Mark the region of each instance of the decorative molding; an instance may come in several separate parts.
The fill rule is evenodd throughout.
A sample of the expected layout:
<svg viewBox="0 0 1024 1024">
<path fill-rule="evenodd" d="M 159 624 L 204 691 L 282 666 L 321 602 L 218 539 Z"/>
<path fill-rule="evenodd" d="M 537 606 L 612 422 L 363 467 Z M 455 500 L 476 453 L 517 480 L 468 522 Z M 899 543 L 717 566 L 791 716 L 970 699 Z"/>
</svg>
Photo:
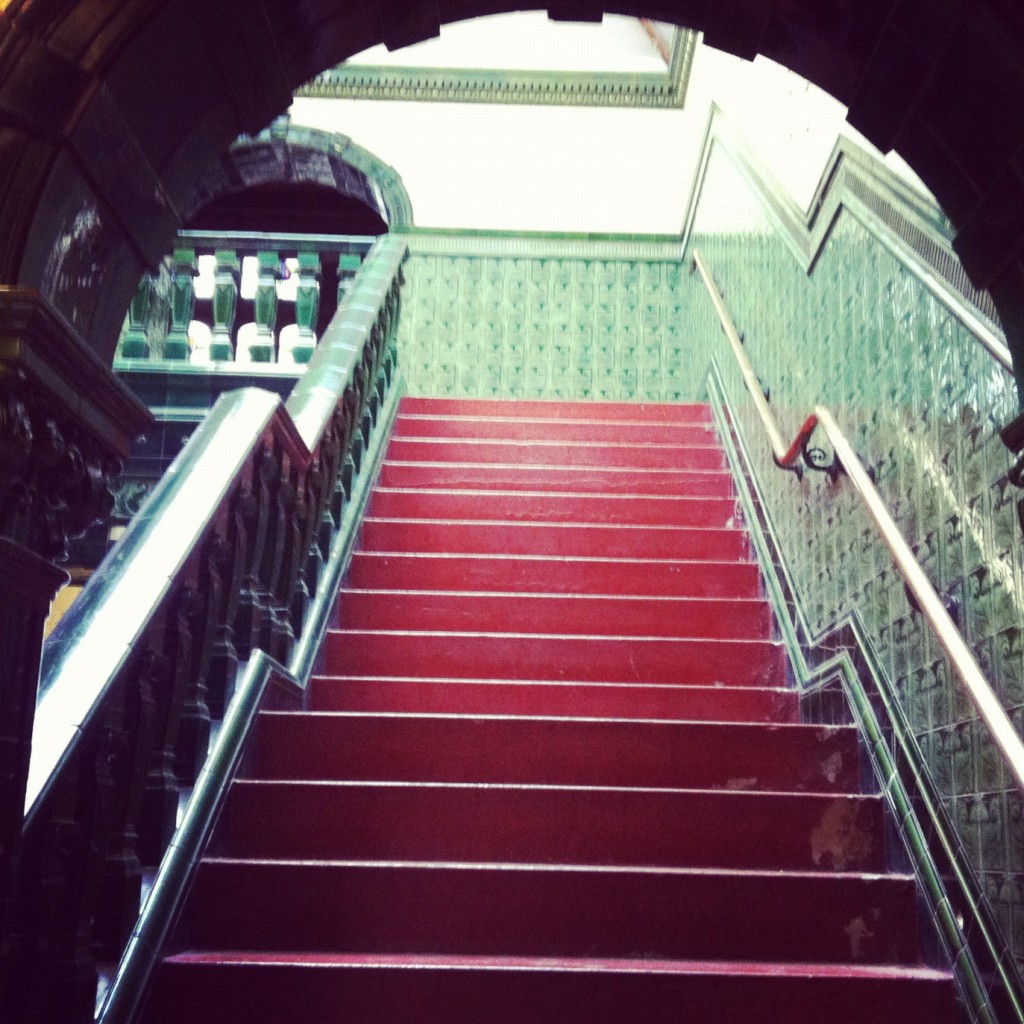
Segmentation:
<svg viewBox="0 0 1024 1024">
<path fill-rule="evenodd" d="M 108 515 L 113 503 L 111 486 L 132 443 L 152 421 L 152 416 L 33 289 L 0 289 L 0 534 L 48 559 L 63 560 L 69 538 L 81 535 L 93 522 Z"/>
<path fill-rule="evenodd" d="M 681 262 L 683 250 L 680 240 L 672 237 L 600 236 L 540 234 L 414 231 L 405 235 L 411 256 L 461 256 L 534 259 L 594 259 L 663 262 Z"/>
<path fill-rule="evenodd" d="M 803 211 L 732 126 L 719 107 L 712 102 L 681 236 L 684 250 L 694 229 L 714 150 L 719 149 L 738 172 L 799 265 L 811 274 L 824 247 L 833 236 L 841 211 L 851 215 L 914 274 L 977 338 L 1007 372 L 1012 372 L 1012 359 L 992 296 L 971 283 L 953 247 L 953 228 L 937 204 L 847 137 L 838 136 L 807 211 Z"/>
<path fill-rule="evenodd" d="M 35 289 L 21 287 L 0 288 L 0 375 L 9 376 L 16 371 L 23 373 L 37 395 L 44 397 L 56 411 L 116 457 L 124 457 L 152 420 L 148 411 L 98 358 L 75 331 Z"/>
<path fill-rule="evenodd" d="M 683 108 L 697 40 L 697 32 L 680 28 L 674 32 L 669 67 L 663 72 L 637 73 L 505 70 L 357 65 L 345 63 L 324 72 L 296 91 L 297 96 L 321 98 L 344 98 L 411 101 L 656 108 Z"/>
</svg>

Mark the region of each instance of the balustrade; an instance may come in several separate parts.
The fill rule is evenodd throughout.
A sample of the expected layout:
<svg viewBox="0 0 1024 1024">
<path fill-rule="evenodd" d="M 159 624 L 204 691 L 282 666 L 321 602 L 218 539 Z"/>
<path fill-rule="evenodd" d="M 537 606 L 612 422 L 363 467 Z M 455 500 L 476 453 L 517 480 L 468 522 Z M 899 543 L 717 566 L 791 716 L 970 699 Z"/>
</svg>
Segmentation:
<svg viewBox="0 0 1024 1024">
<path fill-rule="evenodd" d="M 144 275 L 130 306 L 119 346 L 119 359 L 133 363 L 164 361 L 208 366 L 211 370 L 257 363 L 295 370 L 310 362 L 319 336 L 347 291 L 373 239 L 351 236 L 299 236 L 246 233 L 216 234 L 183 231 L 174 250 L 157 273 Z"/>
<path fill-rule="evenodd" d="M 371 431 L 395 375 L 395 336 L 404 242 L 387 237 L 370 254 L 349 299 L 332 319 L 309 367 L 284 407 L 276 395 L 252 387 L 224 394 L 45 645 L 33 744 L 25 792 L 25 820 L 14 877 L 0 879 L 12 923 L 0 952 L 0 1019 L 16 1021 L 93 1021 L 98 961 L 119 956 L 139 915 L 143 873 L 157 864 L 173 834 L 180 790 L 195 783 L 207 755 L 212 721 L 223 716 L 240 665 L 257 649 L 286 662 L 306 623 L 308 610 L 342 523 Z M 214 255 L 224 292 L 215 303 L 213 344 L 221 345 L 230 322 L 237 247 L 225 245 Z M 299 262 L 298 343 L 314 348 L 316 254 Z M 193 259 L 179 246 L 169 344 L 181 345 L 179 331 L 192 307 Z M 273 303 L 267 294 L 260 313 L 263 327 L 273 327 Z M 280 249 L 263 264 L 273 284 Z M 137 308 L 129 317 L 134 332 L 145 319 Z"/>
</svg>

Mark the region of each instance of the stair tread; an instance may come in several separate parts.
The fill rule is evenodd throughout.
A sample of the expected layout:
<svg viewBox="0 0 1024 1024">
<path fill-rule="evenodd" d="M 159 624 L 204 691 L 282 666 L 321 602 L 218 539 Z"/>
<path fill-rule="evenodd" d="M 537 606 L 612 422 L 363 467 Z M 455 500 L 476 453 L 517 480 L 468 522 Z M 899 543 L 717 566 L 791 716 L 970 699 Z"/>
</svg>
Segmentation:
<svg viewBox="0 0 1024 1024">
<path fill-rule="evenodd" d="M 520 498 L 536 497 L 553 498 L 577 498 L 583 501 L 602 500 L 625 502 L 641 499 L 664 503 L 685 502 L 696 504 L 718 503 L 736 506 L 736 498 L 731 496 L 719 496 L 707 497 L 698 495 L 646 493 L 639 491 L 610 494 L 588 491 L 525 490 L 506 488 L 501 489 L 432 487 L 422 486 L 379 486 L 374 488 L 374 494 L 447 495 L 457 497 L 485 495 L 490 497 L 505 496 Z"/>
<path fill-rule="evenodd" d="M 643 682 L 588 681 L 533 679 L 477 678 L 448 677 L 364 675 L 343 673 L 321 672 L 313 676 L 314 680 L 328 682 L 365 681 L 386 683 L 390 682 L 428 685 L 441 684 L 479 686 L 548 687 L 573 688 L 646 689 L 668 692 L 677 691 L 687 693 L 697 690 L 706 690 L 712 692 L 734 691 L 746 693 L 757 692 L 776 694 L 791 694 L 793 690 L 783 687 L 732 687 L 725 685 L 652 684 Z"/>
<path fill-rule="evenodd" d="M 768 603 L 765 597 L 744 597 L 728 598 L 711 596 L 707 597 L 684 595 L 639 595 L 629 594 L 534 592 L 524 595 L 518 591 L 486 590 L 445 590 L 421 588 L 369 587 L 347 587 L 343 593 L 357 595 L 382 595 L 393 594 L 482 599 L 495 598 L 513 598 L 517 600 L 561 602 L 567 600 L 610 604 L 619 602 L 643 604 L 686 605 L 708 604 L 729 605 L 748 605 L 752 607 L 765 607 Z"/>
<path fill-rule="evenodd" d="M 645 421 L 649 415 L 661 416 L 673 422 L 682 417 L 699 417 L 707 422 L 711 421 L 710 407 L 707 403 L 631 402 L 602 401 L 568 402 L 555 399 L 501 399 L 404 396 L 399 407 L 400 414 L 420 415 L 426 413 L 454 416 L 504 415 L 514 409 L 523 415 L 554 416 L 559 419 L 588 418 L 596 414 L 617 416 Z"/>
<path fill-rule="evenodd" d="M 437 524 L 496 527 L 511 526 L 529 529 L 569 529 L 581 527 L 591 530 L 628 531 L 683 531 L 695 533 L 724 533 L 745 535 L 746 531 L 740 526 L 714 526 L 659 524 L 635 524 L 592 522 L 587 520 L 534 522 L 517 519 L 488 519 L 445 517 L 406 517 L 369 515 L 364 518 L 364 523 Z"/>
<path fill-rule="evenodd" d="M 839 971 L 848 976 L 866 978 L 912 978 L 928 981 L 945 982 L 952 978 L 951 972 L 923 965 L 901 965 L 852 962 L 846 963 L 829 963 L 778 961 L 747 961 L 638 958 L 494 956 L 459 954 L 321 952 L 226 950 L 186 950 L 164 958 L 169 963 L 201 963 L 304 964 L 330 966 L 440 967 L 474 969 L 523 969 L 541 971 L 591 971 L 633 973 L 674 973 L 720 975 L 728 977 L 739 975 L 761 975 L 801 977 L 832 977 Z"/>
<path fill-rule="evenodd" d="M 236 783 L 241 787 L 266 788 L 284 786 L 346 790 L 366 788 L 392 789 L 407 788 L 426 790 L 476 790 L 488 792 L 588 793 L 610 793 L 634 795 L 648 794 L 668 798 L 675 796 L 711 796 L 724 799 L 768 801 L 779 798 L 832 803 L 838 800 L 880 804 L 885 799 L 879 794 L 855 792 L 843 793 L 825 793 L 794 790 L 744 790 L 701 787 L 654 787 L 638 785 L 625 786 L 577 784 L 457 782 L 446 782 L 413 780 L 409 781 L 380 779 L 298 779 L 248 778 L 240 777 Z"/>
<path fill-rule="evenodd" d="M 395 870 L 511 874 L 606 875 L 711 879 L 716 878 L 753 879 L 769 882 L 804 880 L 837 883 L 856 881 L 885 883 L 895 886 L 913 886 L 917 880 L 913 874 L 884 871 L 829 871 L 775 868 L 770 869 L 750 868 L 690 867 L 632 864 L 623 865 L 609 864 L 488 861 L 469 861 L 297 858 L 204 856 L 200 864 L 220 868 L 247 867 L 331 870 L 349 869 L 391 871 Z"/>
<path fill-rule="evenodd" d="M 725 466 L 693 468 L 684 465 L 648 466 L 623 466 L 617 465 L 585 466 L 569 463 L 562 465 L 550 463 L 542 466 L 525 466 L 521 468 L 530 472 L 539 471 L 549 474 L 562 471 L 581 476 L 594 473 L 595 469 L 612 476 L 628 476 L 645 480 L 656 479 L 660 476 L 699 477 L 709 476 L 732 483 L 731 473 Z M 389 455 L 383 462 L 383 466 L 445 469 L 472 468 L 502 471 L 510 468 L 506 461 L 468 461 L 460 459 L 416 460 L 403 460 Z M 721 451 L 716 444 L 701 447 Z M 565 443 L 552 443 L 552 447 L 565 448 Z M 685 445 L 669 445 L 672 449 L 690 447 Z M 596 443 L 590 447 L 606 447 Z M 481 445 L 491 442 L 480 440 Z M 623 447 L 635 448 L 635 444 Z M 425 441 L 440 439 L 419 439 Z"/>
<path fill-rule="evenodd" d="M 485 563 L 518 562 L 522 561 L 537 562 L 556 562 L 562 565 L 587 564 L 617 566 L 633 566 L 660 565 L 687 568 L 698 566 L 707 567 L 711 572 L 723 567 L 745 567 L 756 568 L 757 562 L 750 558 L 700 560 L 691 558 L 637 558 L 622 556 L 569 555 L 555 556 L 545 554 L 512 554 L 465 552 L 409 551 L 381 549 L 371 550 L 363 549 L 355 553 L 355 557 L 376 559 L 389 557 L 400 557 L 404 559 L 442 560 L 452 558 L 463 560 L 473 559 Z"/>
<path fill-rule="evenodd" d="M 594 417 L 566 419 L 555 416 L 527 415 L 523 417 L 499 414 L 480 415 L 464 414 L 450 415 L 438 413 L 414 412 L 400 411 L 396 422 L 422 421 L 438 423 L 472 423 L 476 422 L 542 425 L 560 425 L 568 423 L 583 425 L 616 426 L 620 425 L 657 427 L 664 426 L 694 426 L 709 430 L 713 430 L 713 423 L 708 419 L 693 418 L 685 419 L 669 419 L 610 417 Z"/>
</svg>

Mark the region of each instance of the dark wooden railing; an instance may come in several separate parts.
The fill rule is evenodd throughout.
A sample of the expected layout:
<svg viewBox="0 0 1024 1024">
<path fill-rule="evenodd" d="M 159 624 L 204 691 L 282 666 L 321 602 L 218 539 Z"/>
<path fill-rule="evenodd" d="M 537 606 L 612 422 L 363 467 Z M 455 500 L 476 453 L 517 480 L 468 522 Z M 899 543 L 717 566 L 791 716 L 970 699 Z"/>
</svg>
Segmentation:
<svg viewBox="0 0 1024 1024">
<path fill-rule="evenodd" d="M 138 918 L 143 874 L 158 863 L 175 829 L 180 792 L 193 785 L 207 755 L 212 723 L 225 714 L 240 666 L 257 649 L 287 665 L 358 474 L 373 426 L 395 374 L 395 346 L 404 241 L 388 237 L 375 244 L 286 406 L 270 393 L 248 388 L 223 395 L 45 645 L 16 889 L 16 911 L 0 1020 L 90 1022 L 95 1012 L 98 961 L 117 962 Z"/>
</svg>

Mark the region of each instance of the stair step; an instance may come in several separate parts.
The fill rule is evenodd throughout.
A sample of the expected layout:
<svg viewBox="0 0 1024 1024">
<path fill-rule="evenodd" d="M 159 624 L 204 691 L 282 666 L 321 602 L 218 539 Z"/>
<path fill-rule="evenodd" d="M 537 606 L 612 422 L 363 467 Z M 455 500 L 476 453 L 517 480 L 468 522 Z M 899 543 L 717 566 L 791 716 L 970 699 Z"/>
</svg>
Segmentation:
<svg viewBox="0 0 1024 1024">
<path fill-rule="evenodd" d="M 707 422 L 667 421 L 643 421 L 624 419 L 564 419 L 521 416 L 448 416 L 402 413 L 396 419 L 394 437 L 486 439 L 603 442 L 614 444 L 647 444 L 704 445 L 713 444 L 715 440 L 713 426 Z"/>
<path fill-rule="evenodd" d="M 596 684 L 386 677 L 314 676 L 310 684 L 310 710 L 437 714 L 477 714 L 573 717 L 629 718 L 751 722 L 797 722 L 799 718 L 798 696 L 794 690 L 747 687 L 683 686 L 603 683 Z"/>
<path fill-rule="evenodd" d="M 609 496 L 583 493 L 533 492 L 523 490 L 489 491 L 430 489 L 404 489 L 377 487 L 372 496 L 371 515 L 382 518 L 451 519 L 592 523 L 667 526 L 730 527 L 737 524 L 736 501 L 731 498 L 710 499 L 626 494 Z"/>
<path fill-rule="evenodd" d="M 608 494 L 637 493 L 652 495 L 735 497 L 731 476 L 723 469 L 667 469 L 602 466 L 528 465 L 517 466 L 505 463 L 424 461 L 419 462 L 399 461 L 392 458 L 383 463 L 380 479 L 382 484 L 392 487 L 421 487 L 515 489 L 570 491 L 575 493 L 586 491 Z"/>
<path fill-rule="evenodd" d="M 592 682 L 631 682 L 737 686 L 781 686 L 785 680 L 785 654 L 781 645 L 765 640 L 707 639 L 619 636 L 566 636 L 512 633 L 506 634 L 333 629 L 325 638 L 326 673 L 333 674 L 504 679 Z"/>
<path fill-rule="evenodd" d="M 667 958 L 752 959 L 888 963 L 916 960 L 916 890 L 912 876 L 844 873 L 412 862 L 304 861 L 207 858 L 200 863 L 193 886 L 192 942 L 203 948 L 302 951 L 371 950 L 377 952 L 533 956 L 659 956 Z M 288 894 L 284 899 L 267 900 L 266 893 Z"/>
<path fill-rule="evenodd" d="M 884 826 L 880 796 L 524 786 L 240 781 L 229 791 L 221 853 L 237 858 L 324 860 L 443 861 L 456 849 L 465 861 L 783 870 L 876 872 L 884 870 Z"/>
<path fill-rule="evenodd" d="M 745 560 L 748 554 L 746 534 L 741 530 L 694 527 L 629 527 L 595 524 L 560 524 L 465 520 L 391 519 L 370 517 L 364 520 L 362 530 L 363 548 L 369 550 L 542 555 L 592 557 L 692 559 L 705 558 L 715 561 Z"/>
<path fill-rule="evenodd" d="M 536 717 L 300 712 L 262 712 L 253 757 L 242 776 L 278 780 L 344 780 L 489 783 L 845 793 L 857 791 L 860 777 L 856 730 L 848 726 L 822 727 L 810 725 Z"/>
<path fill-rule="evenodd" d="M 164 961 L 151 998 L 147 1024 L 255 1024 L 288 1020 L 289 1024 L 383 1024 L 400 1020 L 409 1024 L 621 1024 L 626 1021 L 648 1024 L 706 1024 L 710 1021 L 756 1024 L 861 1024 L 896 1020 L 903 1024 L 953 1024 L 954 993 L 950 975 L 927 968 L 866 965 L 624 959 L 355 954 L 292 954 L 227 951 L 179 954 Z"/>
<path fill-rule="evenodd" d="M 691 445 L 565 442 L 560 441 L 466 440 L 435 438 L 409 438 L 395 437 L 388 444 L 387 455 L 389 460 L 408 461 L 487 463 L 491 462 L 521 465 L 616 466 L 620 467 L 657 468 L 725 469 L 724 454 L 719 446 L 712 444 L 701 446 Z"/>
<path fill-rule="evenodd" d="M 393 629 L 444 632 L 500 632 L 504 633 L 610 635 L 768 639 L 772 633 L 771 607 L 763 599 L 739 600 L 573 595 L 539 595 L 445 591 L 411 591 L 347 589 L 340 594 L 338 605 L 339 624 L 347 629 Z"/>
<path fill-rule="evenodd" d="M 596 594 L 753 598 L 762 595 L 758 565 L 748 561 L 700 561 L 529 556 L 494 554 L 456 554 L 441 552 L 399 552 L 362 550 L 354 553 L 349 572 L 349 584 L 358 588 L 374 587 L 415 590 L 434 589 Z"/>
<path fill-rule="evenodd" d="M 588 420 L 597 419 L 626 421 L 712 423 L 710 406 L 705 403 L 644 403 L 596 401 L 575 403 L 549 400 L 501 400 L 458 398 L 434 398 L 407 396 L 401 400 L 400 415 L 429 415 L 455 417 L 517 417 L 565 420 L 579 419 Z"/>
<path fill-rule="evenodd" d="M 956 1003 L 951 975 L 920 966 L 916 881 L 888 868 L 886 801 L 859 793 L 863 775 L 856 728 L 802 724 L 783 646 L 772 640 L 773 620 L 707 406 L 405 399 L 337 607 L 339 624 L 325 639 L 305 710 L 261 711 L 173 941 L 186 952 L 162 960 L 145 1017 L 148 1024 L 382 1021 L 479 1022 L 862 1022 L 953 1024 Z"/>
</svg>

